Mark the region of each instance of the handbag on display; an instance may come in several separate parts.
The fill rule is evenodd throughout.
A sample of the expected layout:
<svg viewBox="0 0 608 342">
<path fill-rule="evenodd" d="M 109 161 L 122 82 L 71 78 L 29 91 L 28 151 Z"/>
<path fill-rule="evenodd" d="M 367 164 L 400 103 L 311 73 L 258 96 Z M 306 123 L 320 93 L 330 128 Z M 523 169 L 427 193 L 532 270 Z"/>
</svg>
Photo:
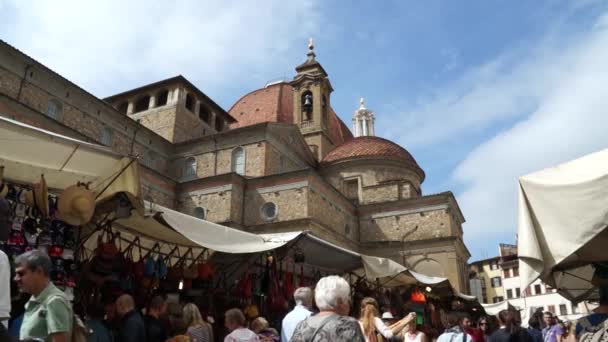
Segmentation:
<svg viewBox="0 0 608 342">
<path fill-rule="evenodd" d="M 139 254 L 139 259 L 138 261 L 133 263 L 133 273 L 136 279 L 142 279 L 145 275 L 144 255 L 143 255 L 139 238 L 136 238 L 136 240 L 135 244 L 137 245 Z"/>
<path fill-rule="evenodd" d="M 119 253 L 118 249 L 114 243 L 114 236 L 108 228 L 104 228 L 99 234 L 97 240 L 97 247 L 95 250 L 95 255 L 91 261 L 91 270 L 96 273 L 103 276 L 108 276 L 113 272 L 115 259 Z"/>
<path fill-rule="evenodd" d="M 209 260 L 209 256 L 207 251 L 205 251 L 206 256 L 203 261 L 203 262 L 198 265 L 198 271 L 200 279 L 204 280 L 208 280 L 212 279 L 214 274 L 215 270 L 212 264 Z"/>
<path fill-rule="evenodd" d="M 284 294 L 280 286 L 279 278 L 280 276 L 278 272 L 277 273 L 276 260 L 272 264 L 272 274 L 270 282 L 270 288 L 271 286 L 269 300 L 270 300 L 269 307 L 273 310 L 277 312 L 281 312 L 287 309 L 288 303 L 284 296 Z"/>
<path fill-rule="evenodd" d="M 158 274 L 157 263 L 152 254 L 153 254 L 158 247 L 159 251 L 160 251 L 159 243 L 156 243 L 144 258 L 144 276 L 149 277 L 158 277 Z"/>
<path fill-rule="evenodd" d="M 179 248 L 176 253 L 177 253 L 178 260 L 172 265 L 174 266 L 169 267 L 167 278 L 172 281 L 176 281 L 179 282 L 183 277 L 183 270 L 184 272 L 183 266 L 185 258 L 190 254 L 191 254 L 191 249 L 190 249 L 182 256 L 180 255 Z"/>
</svg>

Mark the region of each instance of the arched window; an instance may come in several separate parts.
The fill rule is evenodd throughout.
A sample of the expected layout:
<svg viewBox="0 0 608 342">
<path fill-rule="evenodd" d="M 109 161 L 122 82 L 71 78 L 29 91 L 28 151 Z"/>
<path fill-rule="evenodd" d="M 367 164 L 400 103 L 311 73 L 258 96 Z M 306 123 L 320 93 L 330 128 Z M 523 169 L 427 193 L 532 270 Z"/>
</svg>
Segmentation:
<svg viewBox="0 0 608 342">
<path fill-rule="evenodd" d="M 200 219 L 206 219 L 206 209 L 201 207 L 195 207 L 193 211 L 193 216 L 194 216 Z"/>
<path fill-rule="evenodd" d="M 199 108 L 199 112 L 198 114 L 200 119 L 205 122 L 208 123 L 209 123 L 210 115 L 209 109 L 203 104 L 201 104 Z"/>
<path fill-rule="evenodd" d="M 101 135 L 100 140 L 101 144 L 105 145 L 106 146 L 112 146 L 114 131 L 109 127 L 103 127 L 101 131 Z"/>
<path fill-rule="evenodd" d="M 46 115 L 56 120 L 59 120 L 62 111 L 62 107 L 61 102 L 55 99 L 51 99 L 48 104 Z"/>
<path fill-rule="evenodd" d="M 192 157 L 190 157 L 185 160 L 184 169 L 184 176 L 187 177 L 191 177 L 196 175 L 197 164 L 196 163 L 196 159 Z"/>
<path fill-rule="evenodd" d="M 224 126 L 224 122 L 218 117 L 216 117 L 215 128 L 217 132 L 221 132 Z"/>
<path fill-rule="evenodd" d="M 238 147 L 233 150 L 232 155 L 232 172 L 235 172 L 241 175 L 245 175 L 245 153 L 243 148 L 242 147 Z"/>
<path fill-rule="evenodd" d="M 313 96 L 311 91 L 306 91 L 302 94 L 301 99 L 301 103 L 303 115 L 303 121 L 308 121 L 312 120 L 313 97 Z"/>
<path fill-rule="evenodd" d="M 164 89 L 166 90 L 161 90 L 158 94 L 157 92 L 156 98 L 157 106 L 163 106 L 167 104 L 168 100 L 168 90 Z"/>
<path fill-rule="evenodd" d="M 194 112 L 194 99 L 193 97 L 189 92 L 186 96 L 186 98 L 185 107 L 192 112 Z"/>
<path fill-rule="evenodd" d="M 137 100 L 135 104 L 134 113 L 135 113 L 147 110 L 149 109 L 150 97 L 151 96 L 145 95 Z"/>
<path fill-rule="evenodd" d="M 120 104 L 119 104 L 117 109 L 120 113 L 127 114 L 129 103 L 125 101 Z"/>
</svg>

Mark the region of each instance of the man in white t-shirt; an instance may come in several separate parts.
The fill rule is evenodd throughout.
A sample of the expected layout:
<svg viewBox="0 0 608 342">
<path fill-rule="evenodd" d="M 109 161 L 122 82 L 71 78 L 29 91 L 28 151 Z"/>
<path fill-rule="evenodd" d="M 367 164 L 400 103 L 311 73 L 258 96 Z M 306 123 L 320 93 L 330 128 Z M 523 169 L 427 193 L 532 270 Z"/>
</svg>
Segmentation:
<svg viewBox="0 0 608 342">
<path fill-rule="evenodd" d="M 11 275 L 11 268 L 8 257 L 1 249 L 0 251 L 0 321 L 7 329 L 11 310 L 11 291 L 10 287 Z M 0 240 L 4 241 L 8 238 L 8 234 L 11 230 L 10 213 L 10 207 L 8 201 L 4 198 L 0 196 Z M 0 186 L 5 186 L 4 184 L 0 184 Z"/>
</svg>

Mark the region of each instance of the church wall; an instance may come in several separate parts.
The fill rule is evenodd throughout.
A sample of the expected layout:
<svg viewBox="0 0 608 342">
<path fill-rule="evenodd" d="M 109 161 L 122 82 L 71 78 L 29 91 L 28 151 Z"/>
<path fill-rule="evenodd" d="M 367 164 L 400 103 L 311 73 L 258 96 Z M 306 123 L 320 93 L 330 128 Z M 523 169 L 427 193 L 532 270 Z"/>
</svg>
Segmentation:
<svg viewBox="0 0 608 342">
<path fill-rule="evenodd" d="M 180 97 L 183 93 L 183 99 L 180 99 L 177 105 L 175 115 L 175 125 L 174 130 L 175 130 L 173 142 L 177 143 L 194 139 L 199 138 L 209 133 L 209 127 L 200 120 L 197 115 L 189 110 L 185 106 L 185 92 L 180 92 Z"/>
<path fill-rule="evenodd" d="M 308 189 L 305 185 L 296 183 L 284 184 L 279 186 L 253 189 L 247 191 L 245 196 L 245 203 L 246 203 L 244 224 L 249 226 L 252 225 L 259 225 L 274 222 L 279 222 L 306 218 L 308 214 L 308 199 L 309 193 Z M 276 204 L 277 208 L 277 214 L 276 218 L 268 220 L 262 217 L 262 206 L 267 202 L 271 202 Z"/>
<path fill-rule="evenodd" d="M 391 259 L 417 272 L 432 276 L 443 277 L 447 277 L 452 285 L 460 292 L 467 293 L 468 289 L 467 279 L 468 273 L 466 270 L 466 261 L 460 254 L 455 241 L 443 239 L 426 240 L 423 244 L 412 246 L 396 242 L 392 244 L 380 243 L 368 243 L 362 248 L 361 253 L 383 257 Z"/>
<path fill-rule="evenodd" d="M 148 201 L 173 209 L 175 208 L 175 200 L 176 184 L 175 182 L 166 180 L 163 176 L 157 174 L 144 167 L 140 167 L 141 191 L 141 195 L 144 200 Z"/>
<path fill-rule="evenodd" d="M 233 210 L 233 196 L 238 196 L 238 191 L 234 192 L 232 186 L 228 185 L 229 186 L 206 189 L 199 191 L 193 191 L 182 194 L 179 199 L 180 204 L 178 209 L 193 216 L 194 208 L 199 207 L 204 208 L 207 214 L 206 220 L 213 222 L 225 222 L 233 220 L 231 213 Z"/>
<path fill-rule="evenodd" d="M 391 183 L 387 184 L 381 184 L 369 186 L 364 186 L 362 189 L 362 199 L 361 204 L 381 203 L 379 202 L 394 201 L 400 199 L 400 191 L 398 183 Z"/>
<path fill-rule="evenodd" d="M 314 188 L 311 189 L 308 203 L 310 210 L 309 216 L 315 219 L 326 226 L 340 234 L 342 234 L 351 240 L 358 240 L 358 226 L 356 217 L 345 211 L 339 204 L 335 203 L 332 199 L 322 192 Z"/>
<path fill-rule="evenodd" d="M 265 175 L 270 175 L 284 173 L 294 171 L 301 169 L 298 165 L 290 156 L 283 154 L 271 145 L 267 144 L 265 160 Z"/>
<path fill-rule="evenodd" d="M 174 129 L 176 118 L 176 105 L 169 105 L 156 108 L 140 113 L 135 113 L 130 117 L 134 120 L 140 120 L 141 124 L 160 135 L 168 141 L 172 142 L 175 138 L 174 133 Z"/>
<path fill-rule="evenodd" d="M 260 177 L 265 175 L 266 165 L 266 153 L 267 143 L 262 142 L 243 145 L 237 145 L 226 148 L 220 148 L 216 151 L 211 151 L 202 153 L 188 154 L 184 154 L 190 157 L 196 158 L 196 178 L 205 178 L 232 172 L 232 157 L 234 149 L 241 146 L 245 152 L 245 176 L 250 177 Z M 178 178 L 184 178 L 184 164 L 187 158 L 183 157 L 173 161 L 174 176 Z"/>
<path fill-rule="evenodd" d="M 338 190 L 344 191 L 343 183 L 345 179 L 360 178 L 360 194 L 359 203 L 363 204 L 367 204 L 391 201 L 410 198 L 419 196 L 419 192 L 413 184 L 419 184 L 418 176 L 413 172 L 402 167 L 398 167 L 391 164 L 387 165 L 379 165 L 379 161 L 375 160 L 368 161 L 350 162 L 339 165 L 334 165 L 327 169 L 322 171 L 325 178 Z"/>
<path fill-rule="evenodd" d="M 397 211 L 374 214 L 360 218 L 361 242 L 386 241 L 401 241 L 406 233 L 407 235 L 405 241 L 410 241 L 430 239 L 451 236 L 451 216 L 447 214 L 445 209 L 429 210 L 423 208 L 412 212 L 413 211 Z"/>
<path fill-rule="evenodd" d="M 28 107 L 39 112 L 41 117 L 38 121 L 31 116 L 26 116 L 18 110 L 6 114 L 10 117 L 20 121 L 25 119 L 35 126 L 42 127 L 47 119 L 44 117 L 51 99 L 61 103 L 61 108 L 58 123 L 74 130 L 72 134 L 52 125 L 45 125 L 52 131 L 74 137 L 86 136 L 92 142 L 100 144 L 102 128 L 107 127 L 112 128 L 113 134 L 111 149 L 119 153 L 128 155 L 131 151 L 131 141 L 136 130 L 138 131 L 133 149 L 134 154 L 143 155 L 146 150 L 153 150 L 157 155 L 155 167 L 159 172 L 163 173 L 167 171 L 167 156 L 170 152 L 170 146 L 159 136 L 148 130 L 139 129 L 140 125 L 123 115 L 115 111 L 111 106 L 58 75 L 7 45 L 0 42 L 0 93 L 5 94 Z M 22 89 L 19 95 L 20 85 Z"/>
</svg>

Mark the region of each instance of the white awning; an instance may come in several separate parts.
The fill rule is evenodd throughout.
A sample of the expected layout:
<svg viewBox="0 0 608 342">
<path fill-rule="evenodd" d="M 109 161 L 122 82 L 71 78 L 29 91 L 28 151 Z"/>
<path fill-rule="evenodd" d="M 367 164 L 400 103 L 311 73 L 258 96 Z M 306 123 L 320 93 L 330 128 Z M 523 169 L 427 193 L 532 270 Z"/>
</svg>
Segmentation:
<svg viewBox="0 0 608 342">
<path fill-rule="evenodd" d="M 591 262 L 608 261 L 608 251 L 605 247 L 608 243 L 608 156 L 608 149 L 563 164 L 521 177 L 519 183 L 518 251 L 520 262 L 520 275 L 523 289 L 539 277 L 569 299 L 576 300 L 587 298 L 593 290 L 591 282 L 592 271 Z"/>
<path fill-rule="evenodd" d="M 43 173 L 49 188 L 61 190 L 78 182 L 93 182 L 105 175 L 111 174 L 122 157 L 106 147 L 81 141 L 28 125 L 0 116 L 0 165 L 5 167 L 4 176 L 8 181 L 31 184 L 39 181 Z"/>
<path fill-rule="evenodd" d="M 516 307 L 510 304 L 508 300 L 506 300 L 501 302 L 489 304 L 481 304 L 485 311 L 488 315 L 496 316 L 499 312 L 503 310 L 507 310 L 510 308 L 516 308 Z"/>
<path fill-rule="evenodd" d="M 157 213 L 157 218 L 163 221 L 176 232 L 193 242 L 201 246 L 217 252 L 231 253 L 233 254 L 262 252 L 278 248 L 284 245 L 295 238 L 298 234 L 283 235 L 283 239 L 277 238 L 267 237 L 246 232 L 207 221 L 163 207 L 154 204 L 151 209 Z"/>
</svg>

